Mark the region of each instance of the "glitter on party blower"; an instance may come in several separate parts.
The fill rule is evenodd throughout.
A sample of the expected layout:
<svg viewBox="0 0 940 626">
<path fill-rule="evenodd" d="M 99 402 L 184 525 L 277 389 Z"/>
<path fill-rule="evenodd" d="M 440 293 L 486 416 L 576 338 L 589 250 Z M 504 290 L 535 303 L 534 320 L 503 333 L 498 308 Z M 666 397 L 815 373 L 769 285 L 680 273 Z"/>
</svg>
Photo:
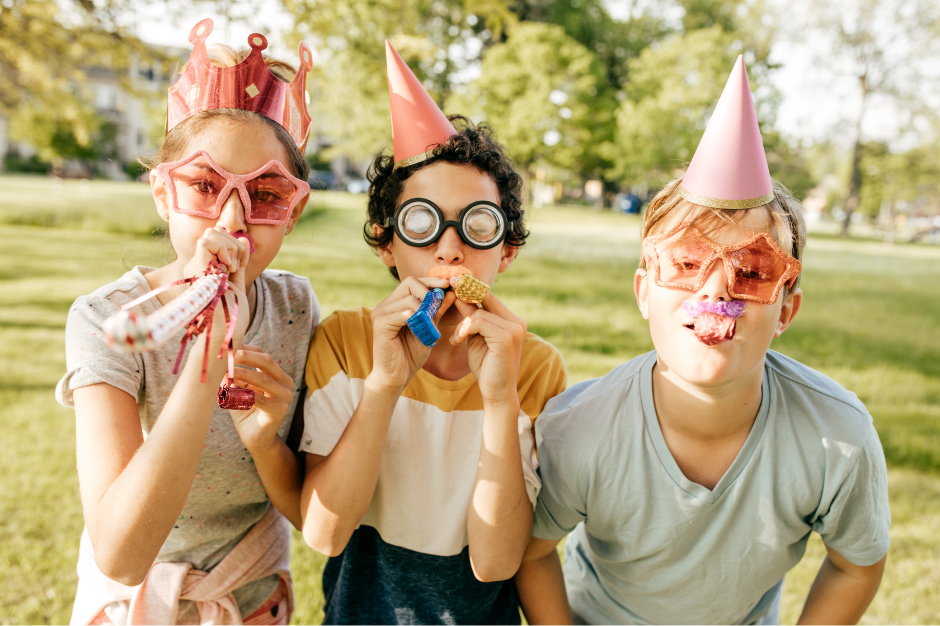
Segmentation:
<svg viewBox="0 0 940 626">
<path fill-rule="evenodd" d="M 221 303 L 226 325 L 226 333 L 222 349 L 217 358 L 228 357 L 227 380 L 219 389 L 217 401 L 220 409 L 249 410 L 254 404 L 254 392 L 234 385 L 234 355 L 233 338 L 238 312 L 237 300 L 233 303 L 231 315 L 224 294 L 229 290 L 227 266 L 212 260 L 202 275 L 173 282 L 150 292 L 122 306 L 121 310 L 106 321 L 103 330 L 109 346 L 118 351 L 130 353 L 149 351 L 160 345 L 181 329 L 186 328 L 173 371 L 174 375 L 178 373 L 186 345 L 201 333 L 211 331 L 216 307 Z M 184 292 L 149 316 L 142 316 L 130 308 L 180 284 L 190 284 Z M 209 343 L 206 342 L 202 368 L 201 382 L 207 382 L 207 372 Z M 248 237 L 250 252 L 254 252 L 254 243 L 246 233 L 238 232 L 235 237 Z"/>
<path fill-rule="evenodd" d="M 455 266 L 434 266 L 427 272 L 426 276 L 447 279 L 459 278 L 453 290 L 457 298 L 466 303 L 482 307 L 482 302 L 489 293 L 490 286 L 475 278 L 470 270 L 463 265 Z M 408 326 L 419 340 L 427 347 L 433 347 L 440 338 L 440 333 L 433 323 L 433 319 L 439 310 L 444 298 L 444 290 L 436 287 L 427 293 L 418 311 L 407 320 Z"/>
<path fill-rule="evenodd" d="M 695 335 L 698 340 L 708 346 L 713 346 L 734 337 L 736 323 L 736 319 L 744 314 L 745 302 L 740 300 L 731 301 L 711 302 L 692 300 L 684 300 L 681 305 L 686 314 L 695 319 L 694 328 Z"/>
</svg>

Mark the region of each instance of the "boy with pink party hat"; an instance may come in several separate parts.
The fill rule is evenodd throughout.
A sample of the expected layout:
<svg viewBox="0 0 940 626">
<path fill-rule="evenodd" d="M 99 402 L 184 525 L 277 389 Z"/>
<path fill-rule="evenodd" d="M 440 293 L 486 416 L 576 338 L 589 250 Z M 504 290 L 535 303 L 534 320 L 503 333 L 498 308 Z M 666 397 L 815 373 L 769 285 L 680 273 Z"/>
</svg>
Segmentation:
<svg viewBox="0 0 940 626">
<path fill-rule="evenodd" d="M 740 56 L 684 178 L 669 183 L 651 203 L 644 220 L 642 261 L 633 281 L 637 303 L 649 324 L 655 350 L 625 363 L 604 377 L 576 384 L 549 402 L 536 423 L 542 489 L 538 499 L 532 539 L 516 580 L 530 624 L 567 620 L 564 585 L 574 623 L 687 623 L 778 624 L 783 576 L 802 559 L 811 531 L 820 533 L 828 553 L 803 608 L 800 623 L 857 623 L 879 587 L 888 548 L 890 519 L 884 455 L 869 414 L 856 396 L 825 376 L 768 348 L 791 325 L 804 300 L 798 284 L 806 232 L 801 206 L 787 191 L 770 179 L 743 61 Z M 554 560 L 555 545 L 567 535 L 563 583 Z"/>
<path fill-rule="evenodd" d="M 512 264 L 527 235 L 523 222 L 521 178 L 487 129 L 458 118 L 446 118 L 393 48 L 386 45 L 394 155 L 379 154 L 369 170 L 370 190 L 365 239 L 398 282 L 375 308 L 337 311 L 318 326 L 307 360 L 306 381 L 308 389 L 301 449 L 307 453 L 302 499 L 303 535 L 309 545 L 331 556 L 323 572 L 325 623 L 396 623 L 495 624 L 520 622 L 518 598 L 513 580 L 530 536 L 533 511 L 539 487 L 532 422 L 549 398 L 565 389 L 565 367 L 559 351 L 535 335 L 492 293 L 478 294 L 474 302 L 455 300 L 456 277 L 468 274 L 489 285 Z M 430 330 L 441 332 L 437 343 L 420 341 L 405 324 L 428 295 L 439 295 L 448 289 Z"/>
</svg>

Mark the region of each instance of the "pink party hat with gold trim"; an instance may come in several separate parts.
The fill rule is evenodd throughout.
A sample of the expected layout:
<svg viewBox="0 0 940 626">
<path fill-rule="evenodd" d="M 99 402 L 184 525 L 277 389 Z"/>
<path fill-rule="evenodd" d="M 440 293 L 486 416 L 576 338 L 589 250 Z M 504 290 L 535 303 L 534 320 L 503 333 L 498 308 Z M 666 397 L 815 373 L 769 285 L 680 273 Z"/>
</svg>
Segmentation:
<svg viewBox="0 0 940 626">
<path fill-rule="evenodd" d="M 748 209 L 766 204 L 774 198 L 772 185 L 743 57 L 739 56 L 686 173 L 677 190 L 679 195 L 693 203 L 718 209 Z"/>
<path fill-rule="evenodd" d="M 449 137 L 458 133 L 412 72 L 388 41 L 386 41 L 386 53 L 393 141 L 395 168 L 404 167 L 422 162 L 429 158 L 434 148 L 445 143 Z"/>
</svg>

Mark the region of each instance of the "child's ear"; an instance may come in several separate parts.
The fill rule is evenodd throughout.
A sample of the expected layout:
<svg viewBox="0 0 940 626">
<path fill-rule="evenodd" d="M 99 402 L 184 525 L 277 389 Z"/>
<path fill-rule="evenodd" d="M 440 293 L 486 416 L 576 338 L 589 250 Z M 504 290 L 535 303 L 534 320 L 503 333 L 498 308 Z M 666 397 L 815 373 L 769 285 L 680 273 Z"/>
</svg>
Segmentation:
<svg viewBox="0 0 940 626">
<path fill-rule="evenodd" d="M 775 330 L 774 338 L 780 337 L 785 332 L 796 316 L 802 304 L 802 289 L 796 288 L 788 293 L 787 297 L 782 306 Z"/>
<path fill-rule="evenodd" d="M 635 295 L 639 309 L 643 318 L 649 320 L 648 307 L 648 299 L 649 293 L 647 277 L 648 273 L 646 269 L 642 268 L 638 268 L 635 273 L 634 282 L 634 289 Z"/>
<path fill-rule="evenodd" d="M 393 254 L 391 250 L 391 244 L 388 246 L 380 246 L 376 248 L 378 255 L 384 264 L 389 267 L 396 267 L 396 262 Z M 381 236 L 385 229 L 380 224 L 372 224 L 373 237 L 377 239 Z"/>
<path fill-rule="evenodd" d="M 519 252 L 519 246 L 511 246 L 504 243 L 502 246 L 502 254 L 498 270 L 498 274 L 505 271 L 509 268 Z"/>
<path fill-rule="evenodd" d="M 149 171 L 149 179 L 153 198 L 159 215 L 165 221 L 169 221 L 169 202 L 167 189 L 162 179 L 157 174 L 155 170 Z"/>
</svg>

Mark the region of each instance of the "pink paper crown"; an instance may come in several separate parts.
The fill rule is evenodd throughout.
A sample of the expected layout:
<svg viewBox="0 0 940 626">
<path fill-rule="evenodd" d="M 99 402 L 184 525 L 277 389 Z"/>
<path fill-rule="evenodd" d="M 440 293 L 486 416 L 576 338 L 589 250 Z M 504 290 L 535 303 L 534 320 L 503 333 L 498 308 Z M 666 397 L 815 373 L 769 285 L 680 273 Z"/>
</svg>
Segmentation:
<svg viewBox="0 0 940 626">
<path fill-rule="evenodd" d="M 167 132 L 187 118 L 201 111 L 225 108 L 241 109 L 258 113 L 278 123 L 287 130 L 303 154 L 311 124 L 306 98 L 306 75 L 312 66 L 312 51 L 304 41 L 299 44 L 300 67 L 291 83 L 286 83 L 274 75 L 267 67 L 261 53 L 267 46 L 266 37 L 256 33 L 249 36 L 248 42 L 252 50 L 244 61 L 234 67 L 218 67 L 210 61 L 205 43 L 213 28 L 213 20 L 206 18 L 197 23 L 190 32 L 189 40 L 194 46 L 188 63 L 179 79 L 168 91 Z"/>
</svg>

